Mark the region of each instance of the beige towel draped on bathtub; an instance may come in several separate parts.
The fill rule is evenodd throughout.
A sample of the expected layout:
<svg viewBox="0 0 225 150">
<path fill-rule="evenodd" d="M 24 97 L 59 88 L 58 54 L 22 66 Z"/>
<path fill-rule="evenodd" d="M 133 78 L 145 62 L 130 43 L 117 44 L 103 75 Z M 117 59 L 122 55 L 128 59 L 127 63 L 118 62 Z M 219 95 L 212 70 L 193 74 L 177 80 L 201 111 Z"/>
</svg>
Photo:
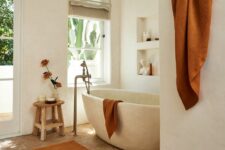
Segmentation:
<svg viewBox="0 0 225 150">
<path fill-rule="evenodd" d="M 203 65 L 206 59 L 207 55 L 209 38 L 211 19 L 212 4 L 212 0 L 172 0 L 173 11 L 174 15 L 175 33 L 176 60 L 177 76 L 177 86 L 178 92 L 186 109 L 193 107 L 198 101 L 199 97 L 200 85 L 200 72 Z"/>
<path fill-rule="evenodd" d="M 109 139 L 110 137 L 111 139 L 111 137 L 116 130 L 118 126 L 118 114 L 117 107 L 118 103 L 123 102 L 120 100 L 116 100 L 104 99 L 103 104 L 103 109 L 105 120 L 105 124 Z"/>
</svg>

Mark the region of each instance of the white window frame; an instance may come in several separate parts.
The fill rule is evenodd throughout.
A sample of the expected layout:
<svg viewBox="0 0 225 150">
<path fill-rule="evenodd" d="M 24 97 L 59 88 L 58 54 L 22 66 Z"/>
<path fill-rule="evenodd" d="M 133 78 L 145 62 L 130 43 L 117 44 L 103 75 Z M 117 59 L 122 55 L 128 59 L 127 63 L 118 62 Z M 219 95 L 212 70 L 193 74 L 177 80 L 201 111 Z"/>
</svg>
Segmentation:
<svg viewBox="0 0 225 150">
<path fill-rule="evenodd" d="M 8 38 L 13 39 L 13 78 L 4 78 L 4 80 L 13 80 L 13 120 L 5 121 L 7 122 L 1 123 L 1 127 L 7 126 L 7 132 L 6 134 L 2 134 L 0 135 L 0 139 L 5 138 L 17 136 L 20 136 L 22 133 L 22 119 L 21 107 L 23 106 L 21 103 L 21 93 L 22 91 L 21 70 L 23 51 L 22 52 L 23 48 L 22 42 L 23 38 L 22 31 L 22 25 L 21 25 L 23 18 L 23 11 L 22 7 L 23 5 L 23 1 L 21 0 L 14 0 L 14 27 L 14 31 L 13 37 L 3 37 L 2 35 L 2 40 L 3 38 L 10 39 Z"/>
<path fill-rule="evenodd" d="M 15 27 L 17 17 L 16 16 L 16 9 L 14 9 L 14 12 L 13 17 L 14 15 L 13 20 L 13 25 L 14 23 L 13 30 L 13 36 L 11 37 L 4 36 L 0 36 L 0 40 L 13 40 L 13 65 L 4 65 L 9 67 L 10 67 L 10 66 L 14 68 L 14 54 L 15 56 L 14 51 L 15 53 L 14 49 L 15 45 L 14 46 L 15 42 L 15 31 L 16 25 Z M 0 78 L 0 82 L 3 81 L 10 81 L 15 82 L 13 81 L 14 79 L 14 72 L 12 69 L 13 73 L 12 71 L 12 77 L 8 77 Z M 14 5 L 16 5 L 16 4 L 15 0 L 13 1 Z M 13 97 L 13 102 L 14 100 L 14 95 Z M 14 85 L 13 83 L 13 87 L 14 89 Z"/>
<path fill-rule="evenodd" d="M 110 69 L 111 71 L 110 67 L 111 57 L 110 58 L 111 46 L 111 31 L 110 20 L 106 20 L 93 18 L 86 17 L 74 15 L 71 15 L 67 18 L 72 17 L 82 19 L 92 20 L 103 21 L 104 21 L 104 25 L 102 33 L 103 33 L 106 35 L 102 42 L 103 42 L 102 47 L 98 49 L 97 48 L 93 50 L 97 50 L 101 51 L 102 62 L 101 67 L 101 74 L 102 78 L 91 78 L 92 86 L 107 85 L 108 85 L 111 83 L 111 79 L 110 74 L 111 76 Z M 72 83 L 67 81 L 67 86 L 70 87 L 74 87 L 74 79 Z M 78 87 L 83 87 L 85 86 L 83 82 L 78 82 Z M 91 60 L 86 60 L 87 65 L 89 64 Z M 88 50 L 87 48 L 81 48 L 81 50 L 83 49 Z M 68 71 L 67 69 L 67 73 L 69 73 Z M 70 48 L 68 47 L 67 47 L 68 49 Z M 90 50 L 92 50 L 91 48 Z M 80 69 L 82 69 L 81 67 Z"/>
</svg>

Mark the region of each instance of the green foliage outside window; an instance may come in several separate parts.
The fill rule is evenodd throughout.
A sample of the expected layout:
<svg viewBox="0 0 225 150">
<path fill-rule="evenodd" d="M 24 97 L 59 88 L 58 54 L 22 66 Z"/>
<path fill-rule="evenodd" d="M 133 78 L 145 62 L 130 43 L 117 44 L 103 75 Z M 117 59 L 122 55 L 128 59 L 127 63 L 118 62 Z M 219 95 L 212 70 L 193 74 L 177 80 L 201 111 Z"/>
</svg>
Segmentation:
<svg viewBox="0 0 225 150">
<path fill-rule="evenodd" d="M 68 57 L 69 60 L 73 59 L 80 60 L 94 60 L 97 52 L 98 51 L 93 49 L 100 49 L 101 47 L 100 36 L 101 38 L 101 28 L 103 25 L 103 21 L 94 21 L 85 19 L 73 18 L 69 18 L 68 21 L 69 30 L 68 45 L 69 48 L 73 48 L 73 50 L 69 49 Z M 75 51 L 74 53 L 74 48 L 76 49 Z M 74 56 L 75 54 L 79 56 Z M 89 50 L 92 49 L 94 50 Z"/>
<path fill-rule="evenodd" d="M 0 0 L 0 65 L 12 65 L 13 63 L 13 38 L 12 40 L 13 34 L 13 0 Z"/>
</svg>

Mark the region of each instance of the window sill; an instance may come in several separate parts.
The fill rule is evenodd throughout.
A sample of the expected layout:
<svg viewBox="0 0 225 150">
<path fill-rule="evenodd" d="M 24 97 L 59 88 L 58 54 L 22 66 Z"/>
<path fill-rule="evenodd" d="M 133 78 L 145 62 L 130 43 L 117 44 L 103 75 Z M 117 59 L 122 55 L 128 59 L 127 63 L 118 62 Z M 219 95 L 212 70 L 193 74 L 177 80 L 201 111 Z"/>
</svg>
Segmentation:
<svg viewBox="0 0 225 150">
<path fill-rule="evenodd" d="M 91 87 L 104 86 L 110 85 L 110 83 L 103 81 L 99 81 L 97 82 L 93 82 L 91 86 Z M 83 83 L 78 83 L 77 86 L 79 88 L 84 88 L 85 86 L 85 84 Z M 73 83 L 71 84 L 67 84 L 67 87 L 70 88 L 74 88 L 74 84 Z"/>
</svg>

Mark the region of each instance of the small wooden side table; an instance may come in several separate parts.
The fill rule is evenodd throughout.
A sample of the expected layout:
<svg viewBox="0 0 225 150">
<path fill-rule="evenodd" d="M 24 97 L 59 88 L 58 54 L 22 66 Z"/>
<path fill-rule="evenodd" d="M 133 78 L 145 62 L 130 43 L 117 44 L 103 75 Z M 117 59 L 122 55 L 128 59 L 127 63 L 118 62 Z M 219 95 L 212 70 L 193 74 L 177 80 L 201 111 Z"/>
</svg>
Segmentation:
<svg viewBox="0 0 225 150">
<path fill-rule="evenodd" d="M 57 127 L 59 127 L 59 135 L 63 136 L 64 134 L 64 123 L 62 110 L 61 105 L 64 104 L 64 101 L 60 100 L 57 100 L 56 103 L 52 104 L 47 104 L 44 102 L 36 102 L 33 104 L 36 108 L 36 114 L 34 122 L 33 133 L 33 135 L 39 135 L 39 130 L 41 134 L 40 138 L 42 142 L 43 141 L 46 139 L 46 130 L 52 129 L 56 131 Z M 50 120 L 46 120 L 46 112 L 47 108 L 51 108 L 52 110 L 52 117 Z M 57 111 L 58 117 L 56 117 L 56 109 Z"/>
</svg>

